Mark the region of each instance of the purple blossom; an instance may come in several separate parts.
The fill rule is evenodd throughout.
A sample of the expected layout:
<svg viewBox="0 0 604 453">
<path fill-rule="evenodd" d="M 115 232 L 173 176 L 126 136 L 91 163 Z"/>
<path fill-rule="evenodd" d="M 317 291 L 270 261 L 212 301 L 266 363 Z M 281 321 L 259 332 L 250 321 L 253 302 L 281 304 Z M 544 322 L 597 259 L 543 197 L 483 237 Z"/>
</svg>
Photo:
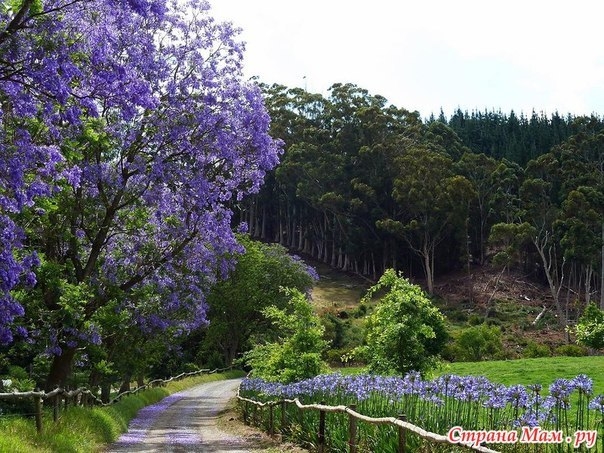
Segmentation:
<svg viewBox="0 0 604 453">
<path fill-rule="evenodd" d="M 509 387 L 507 391 L 507 396 L 509 401 L 513 407 L 518 408 L 524 408 L 528 406 L 529 400 L 529 395 L 526 388 L 521 385 L 514 385 Z"/>
<path fill-rule="evenodd" d="M 583 374 L 581 374 L 572 379 L 571 384 L 572 387 L 584 393 L 585 394 L 590 395 L 593 391 L 593 380 L 587 376 Z"/>
<path fill-rule="evenodd" d="M 550 395 L 554 398 L 559 401 L 567 401 L 570 395 L 575 388 L 574 381 L 566 379 L 558 379 L 552 383 L 549 388 Z"/>
<path fill-rule="evenodd" d="M 589 408 L 590 410 L 594 410 L 598 412 L 603 416 L 604 416 L 604 395 L 601 395 L 601 394 L 593 398 L 589 404 Z"/>
<path fill-rule="evenodd" d="M 227 275 L 233 264 L 227 257 L 241 250 L 231 229 L 231 201 L 258 191 L 266 172 L 276 165 L 283 144 L 268 135 L 269 119 L 259 87 L 244 81 L 241 69 L 243 47 L 233 26 L 212 20 L 207 2 L 194 0 L 181 4 L 159 0 L 101 0 L 91 9 L 49 0 L 43 8 L 62 12 L 45 20 L 31 19 L 25 32 L 17 31 L 10 40 L 0 39 L 3 61 L 0 65 L 2 108 L 0 130 L 0 237 L 4 247 L 0 252 L 0 344 L 12 342 L 12 325 L 26 311 L 10 294 L 18 285 L 35 285 L 34 261 L 25 259 L 34 250 L 45 252 L 41 237 L 46 237 L 51 213 L 35 205 L 41 197 L 53 197 L 57 207 L 52 227 L 68 231 L 77 239 L 57 257 L 57 262 L 91 263 L 86 279 L 100 309 L 110 301 L 104 296 L 119 287 L 125 297 L 121 310 L 128 310 L 134 326 L 155 333 L 172 327 L 181 335 L 206 323 L 205 294 L 212 282 Z M 60 354 L 65 346 L 100 342 L 100 333 L 90 329 L 77 313 L 71 326 L 49 325 L 48 353 Z M 18 214 L 29 209 L 41 218 L 29 228 L 33 235 L 25 241 L 23 229 L 15 222 Z M 149 302 L 135 296 L 146 289 L 153 289 L 157 297 Z M 22 119 L 35 117 L 42 126 L 33 133 Z M 1 23 L 10 22 L 9 11 L 0 12 Z M 40 40 L 53 46 L 38 46 Z M 26 242 L 29 250 L 20 252 Z"/>
</svg>

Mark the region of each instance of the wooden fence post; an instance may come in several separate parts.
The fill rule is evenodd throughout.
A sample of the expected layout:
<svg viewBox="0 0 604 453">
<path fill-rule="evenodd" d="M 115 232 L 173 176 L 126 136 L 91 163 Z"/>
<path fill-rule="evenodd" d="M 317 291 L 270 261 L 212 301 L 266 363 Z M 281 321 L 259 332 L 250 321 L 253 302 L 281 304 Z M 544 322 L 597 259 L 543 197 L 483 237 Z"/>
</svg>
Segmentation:
<svg viewBox="0 0 604 453">
<path fill-rule="evenodd" d="M 284 400 L 282 401 L 281 402 L 281 417 L 280 432 L 283 433 L 285 429 L 286 417 L 285 410 L 286 412 L 286 404 L 287 404 Z"/>
<path fill-rule="evenodd" d="M 40 433 L 42 430 L 42 398 L 39 396 L 34 396 L 35 415 L 36 425 L 37 432 Z"/>
<path fill-rule="evenodd" d="M 258 424 L 258 414 L 257 416 L 258 406 L 255 404 L 253 404 L 252 424 L 253 426 L 257 426 Z"/>
<path fill-rule="evenodd" d="M 53 421 L 56 422 L 58 421 L 59 407 L 59 396 L 58 394 L 54 396 L 53 401 Z"/>
<path fill-rule="evenodd" d="M 321 410 L 320 409 L 319 417 L 319 421 L 318 444 L 318 453 L 324 453 L 325 449 L 325 411 Z M 322 401 L 320 404 L 323 405 L 326 403 Z"/>
<path fill-rule="evenodd" d="M 349 453 L 357 453 L 357 419 L 351 414 L 349 414 Z M 357 406 L 353 404 L 348 407 L 355 412 Z"/>
<path fill-rule="evenodd" d="M 399 435 L 399 440 L 398 453 L 405 453 L 406 451 L 406 429 L 400 426 L 398 427 Z M 397 418 L 405 423 L 407 419 L 405 415 L 401 415 Z"/>
<path fill-rule="evenodd" d="M 299 424 L 301 429 L 303 428 L 304 416 L 304 412 L 302 408 L 300 408 L 299 411 Z"/>
</svg>

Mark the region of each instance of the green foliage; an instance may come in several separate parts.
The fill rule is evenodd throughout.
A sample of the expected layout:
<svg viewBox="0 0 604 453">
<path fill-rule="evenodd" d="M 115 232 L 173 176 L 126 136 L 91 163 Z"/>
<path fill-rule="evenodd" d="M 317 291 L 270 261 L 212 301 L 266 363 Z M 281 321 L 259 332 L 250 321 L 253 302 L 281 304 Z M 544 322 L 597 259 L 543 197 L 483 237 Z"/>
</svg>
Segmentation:
<svg viewBox="0 0 604 453">
<path fill-rule="evenodd" d="M 323 337 L 324 329 L 319 317 L 313 312 L 313 308 L 305 297 L 298 289 L 284 289 L 284 293 L 289 297 L 288 303 L 285 308 L 270 306 L 263 310 L 264 315 L 269 319 L 275 328 L 279 340 L 257 345 L 245 355 L 244 360 L 252 369 L 252 375 L 269 381 L 289 383 L 315 376 L 326 371 L 327 367 L 321 357 L 328 344 Z"/>
<path fill-rule="evenodd" d="M 575 330 L 578 344 L 595 349 L 600 349 L 604 348 L 604 311 L 600 309 L 593 303 L 588 304 L 583 314 L 580 318 L 576 326 Z"/>
<path fill-rule="evenodd" d="M 491 326 L 484 324 L 469 327 L 461 331 L 455 340 L 454 344 L 456 355 L 456 359 L 460 361 L 477 361 L 496 358 L 500 354 L 503 349 L 501 335 L 501 329 L 497 326 Z"/>
<path fill-rule="evenodd" d="M 587 356 L 588 352 L 587 348 L 578 345 L 570 344 L 562 345 L 555 348 L 554 353 L 557 356 L 578 357 Z"/>
<path fill-rule="evenodd" d="M 524 349 L 522 353 L 523 357 L 527 358 L 550 357 L 551 355 L 551 349 L 546 345 L 537 343 L 533 341 L 529 341 L 527 345 Z"/>
<path fill-rule="evenodd" d="M 519 224 L 511 223 L 497 223 L 491 227 L 489 239 L 489 244 L 496 249 L 496 253 L 493 259 L 493 264 L 503 267 L 510 266 L 520 261 L 520 255 L 523 249 L 530 241 L 530 237 L 534 234 L 534 230 L 527 222 Z"/>
<path fill-rule="evenodd" d="M 365 344 L 357 351 L 368 363 L 371 371 L 378 373 L 395 373 L 404 374 L 412 370 L 425 373 L 435 366 L 448 338 L 445 326 L 445 318 L 426 296 L 419 286 L 413 284 L 389 268 L 375 285 L 370 288 L 364 300 L 369 301 L 377 292 L 386 291 L 374 312 L 367 318 Z"/>
<path fill-rule="evenodd" d="M 202 343 L 200 357 L 203 362 L 213 360 L 216 365 L 216 350 L 222 355 L 221 366 L 230 365 L 241 353 L 250 349 L 252 337 L 261 342 L 263 337 L 272 336 L 272 326 L 263 315 L 263 309 L 270 306 L 281 308 L 288 305 L 288 295 L 282 291 L 281 287 L 294 288 L 301 292 L 307 292 L 315 281 L 309 273 L 309 268 L 304 262 L 289 255 L 287 249 L 277 244 L 268 244 L 253 240 L 245 234 L 237 238 L 245 249 L 245 253 L 238 256 L 235 270 L 230 274 L 229 278 L 218 283 L 213 287 L 207 299 L 210 309 L 208 315 L 210 322 Z"/>
</svg>

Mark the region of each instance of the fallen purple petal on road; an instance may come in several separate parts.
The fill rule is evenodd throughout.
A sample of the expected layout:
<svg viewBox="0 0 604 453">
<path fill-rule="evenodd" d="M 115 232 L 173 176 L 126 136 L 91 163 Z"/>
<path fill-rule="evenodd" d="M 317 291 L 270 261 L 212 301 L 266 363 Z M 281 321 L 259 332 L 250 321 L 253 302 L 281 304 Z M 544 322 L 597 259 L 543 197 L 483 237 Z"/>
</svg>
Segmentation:
<svg viewBox="0 0 604 453">
<path fill-rule="evenodd" d="M 146 407 L 140 410 L 135 418 L 130 422 L 128 431 L 120 436 L 118 441 L 118 445 L 129 445 L 141 443 L 146 436 L 149 429 L 153 424 L 154 422 L 165 409 L 179 400 L 183 397 L 181 392 L 169 396 L 157 403 Z"/>
</svg>

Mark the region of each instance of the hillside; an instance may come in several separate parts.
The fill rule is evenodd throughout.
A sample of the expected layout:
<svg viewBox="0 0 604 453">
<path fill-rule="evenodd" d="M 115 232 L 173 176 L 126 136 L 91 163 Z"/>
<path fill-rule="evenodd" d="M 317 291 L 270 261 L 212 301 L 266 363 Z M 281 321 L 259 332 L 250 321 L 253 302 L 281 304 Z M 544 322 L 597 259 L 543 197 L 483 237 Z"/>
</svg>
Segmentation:
<svg viewBox="0 0 604 453">
<path fill-rule="evenodd" d="M 450 330 L 453 334 L 461 329 L 484 322 L 501 327 L 506 358 L 521 357 L 526 346 L 532 343 L 546 346 L 552 352 L 558 347 L 567 343 L 567 333 L 558 325 L 548 288 L 540 285 L 517 272 L 502 272 L 489 266 L 475 267 L 470 273 L 460 271 L 437 279 L 435 289 L 434 301 L 448 319 Z M 352 336 L 358 341 L 362 335 L 362 328 L 365 314 L 370 312 L 376 301 L 366 304 L 361 304 L 361 299 L 371 285 L 370 281 L 351 273 L 342 272 L 320 263 L 311 262 L 318 270 L 321 279 L 313 289 L 312 296 L 317 312 L 323 316 L 330 314 L 339 319 L 345 327 L 354 329 Z M 414 283 L 421 285 L 421 281 L 415 279 Z"/>
</svg>

